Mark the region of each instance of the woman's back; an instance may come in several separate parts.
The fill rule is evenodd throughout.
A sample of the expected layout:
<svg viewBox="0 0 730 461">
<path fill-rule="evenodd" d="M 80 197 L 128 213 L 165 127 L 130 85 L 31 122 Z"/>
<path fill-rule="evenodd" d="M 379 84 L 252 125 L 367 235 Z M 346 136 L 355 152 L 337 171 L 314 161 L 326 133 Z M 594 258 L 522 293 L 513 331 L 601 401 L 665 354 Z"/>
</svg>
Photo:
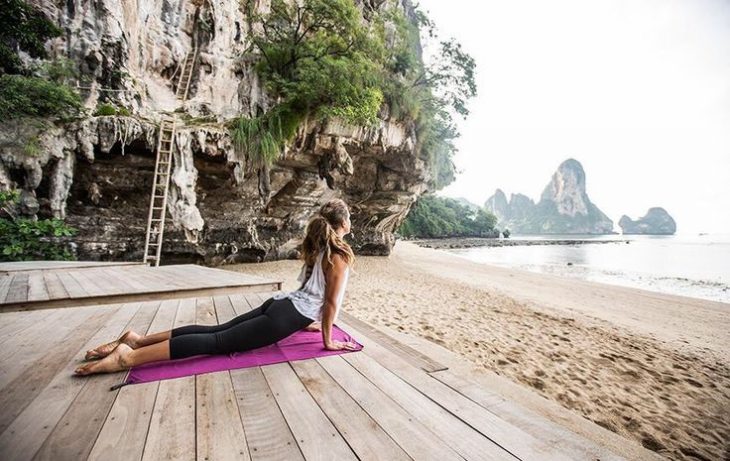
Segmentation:
<svg viewBox="0 0 730 461">
<path fill-rule="evenodd" d="M 298 278 L 299 282 L 305 282 L 301 288 L 295 291 L 275 295 L 273 299 L 278 299 L 289 298 L 300 313 L 306 317 L 316 321 L 322 321 L 322 308 L 325 302 L 326 280 L 322 264 L 325 252 L 321 251 L 318 255 L 312 268 L 311 273 L 308 279 L 306 278 L 307 270 L 307 264 L 303 265 L 302 270 Z M 345 277 L 337 297 L 337 307 L 334 320 L 336 319 L 343 300 L 345 291 L 349 276 L 349 266 L 345 270 Z"/>
</svg>

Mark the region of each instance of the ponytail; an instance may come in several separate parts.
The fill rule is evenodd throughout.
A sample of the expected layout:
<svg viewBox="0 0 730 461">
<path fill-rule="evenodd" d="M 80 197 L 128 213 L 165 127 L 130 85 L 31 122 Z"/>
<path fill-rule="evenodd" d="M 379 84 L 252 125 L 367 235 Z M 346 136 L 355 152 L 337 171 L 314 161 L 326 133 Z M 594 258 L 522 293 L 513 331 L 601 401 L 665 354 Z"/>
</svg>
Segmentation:
<svg viewBox="0 0 730 461">
<path fill-rule="evenodd" d="M 307 265 L 313 265 L 318 254 L 323 251 L 329 264 L 333 265 L 332 254 L 339 254 L 345 261 L 348 266 L 352 266 L 355 260 L 354 253 L 349 244 L 338 235 L 335 229 L 343 224 L 347 218 L 347 206 L 343 200 L 335 199 L 323 205 L 315 216 L 307 224 L 305 237 L 302 246 L 302 257 Z"/>
</svg>

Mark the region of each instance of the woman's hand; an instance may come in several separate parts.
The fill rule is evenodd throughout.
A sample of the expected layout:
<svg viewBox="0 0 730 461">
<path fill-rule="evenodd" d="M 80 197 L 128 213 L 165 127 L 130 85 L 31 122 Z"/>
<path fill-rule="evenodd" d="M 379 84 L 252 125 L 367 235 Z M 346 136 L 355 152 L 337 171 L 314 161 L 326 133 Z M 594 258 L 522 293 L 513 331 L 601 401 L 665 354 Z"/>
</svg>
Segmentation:
<svg viewBox="0 0 730 461">
<path fill-rule="evenodd" d="M 357 344 L 353 342 L 343 342 L 334 340 L 329 343 L 324 345 L 326 350 L 360 350 Z"/>
</svg>

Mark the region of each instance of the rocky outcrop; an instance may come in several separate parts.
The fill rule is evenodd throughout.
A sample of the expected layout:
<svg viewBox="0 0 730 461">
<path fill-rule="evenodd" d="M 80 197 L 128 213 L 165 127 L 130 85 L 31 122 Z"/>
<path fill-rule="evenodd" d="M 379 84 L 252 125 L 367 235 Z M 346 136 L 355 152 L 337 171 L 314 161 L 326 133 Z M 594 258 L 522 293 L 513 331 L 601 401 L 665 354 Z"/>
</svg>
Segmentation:
<svg viewBox="0 0 730 461">
<path fill-rule="evenodd" d="M 496 216 L 499 222 L 503 222 L 507 220 L 510 213 L 510 209 L 505 194 L 501 189 L 497 189 L 492 197 L 491 197 L 485 202 L 484 207 L 486 210 Z"/>
<path fill-rule="evenodd" d="M 485 206 L 499 218 L 498 226 L 510 229 L 513 233 L 534 234 L 602 234 L 613 233 L 613 222 L 590 201 L 586 192 L 586 176 L 581 164 L 573 159 L 568 159 L 561 164 L 542 193 L 540 201 L 536 204 L 527 196 L 520 194 L 512 194 L 508 203 L 503 192 L 499 189 L 486 201 Z"/>
<path fill-rule="evenodd" d="M 52 55 L 70 57 L 81 72 L 80 84 L 86 107 L 93 109 L 102 101 L 130 109 L 132 116 L 89 117 L 69 123 L 4 123 L 0 129 L 0 188 L 19 187 L 38 201 L 38 217 L 60 217 L 79 230 L 76 240 L 79 259 L 141 259 L 152 183 L 159 121 L 164 113 L 178 118 L 168 208 L 171 218 L 165 232 L 163 262 L 196 262 L 212 264 L 293 257 L 306 223 L 323 201 L 340 196 L 352 207 L 352 234 L 348 238 L 359 254 L 388 254 L 394 243 L 393 230 L 398 227 L 419 195 L 428 190 L 429 167 L 419 155 L 414 127 L 385 115 L 375 127 L 350 126 L 336 119 L 301 126 L 294 141 L 271 167 L 259 167 L 236 153 L 224 122 L 239 114 L 254 115 L 272 106 L 245 53 L 250 34 L 240 2 L 225 1 L 141 0 L 134 2 L 70 0 L 66 2 L 41 1 L 40 6 L 65 29 L 63 36 L 49 43 Z M 174 77 L 196 42 L 199 58 L 193 72 L 190 95 L 184 106 L 175 96 Z M 380 9 L 397 2 L 393 0 L 379 3 Z M 32 141 L 34 147 L 32 156 L 25 147 Z"/>
<path fill-rule="evenodd" d="M 676 231 L 676 223 L 666 210 L 660 207 L 654 207 L 649 209 L 646 215 L 635 221 L 624 214 L 618 222 L 623 234 L 639 234 L 662 235 L 673 235 Z"/>
</svg>

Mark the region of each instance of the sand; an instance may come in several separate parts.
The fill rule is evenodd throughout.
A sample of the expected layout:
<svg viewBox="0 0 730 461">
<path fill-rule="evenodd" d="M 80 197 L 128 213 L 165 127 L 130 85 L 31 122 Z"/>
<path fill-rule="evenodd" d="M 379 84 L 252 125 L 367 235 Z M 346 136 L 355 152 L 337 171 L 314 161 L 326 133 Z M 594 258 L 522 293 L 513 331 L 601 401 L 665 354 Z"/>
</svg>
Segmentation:
<svg viewBox="0 0 730 461">
<path fill-rule="evenodd" d="M 474 263 L 444 251 L 423 248 L 400 240 L 389 257 L 359 257 L 351 274 L 343 309 L 363 320 L 428 339 L 471 361 L 475 367 L 487 369 L 525 386 L 600 425 L 671 459 L 730 459 L 730 305 L 491 266 Z M 283 290 L 296 290 L 300 263 L 292 260 L 225 267 L 284 280 Z"/>
</svg>

